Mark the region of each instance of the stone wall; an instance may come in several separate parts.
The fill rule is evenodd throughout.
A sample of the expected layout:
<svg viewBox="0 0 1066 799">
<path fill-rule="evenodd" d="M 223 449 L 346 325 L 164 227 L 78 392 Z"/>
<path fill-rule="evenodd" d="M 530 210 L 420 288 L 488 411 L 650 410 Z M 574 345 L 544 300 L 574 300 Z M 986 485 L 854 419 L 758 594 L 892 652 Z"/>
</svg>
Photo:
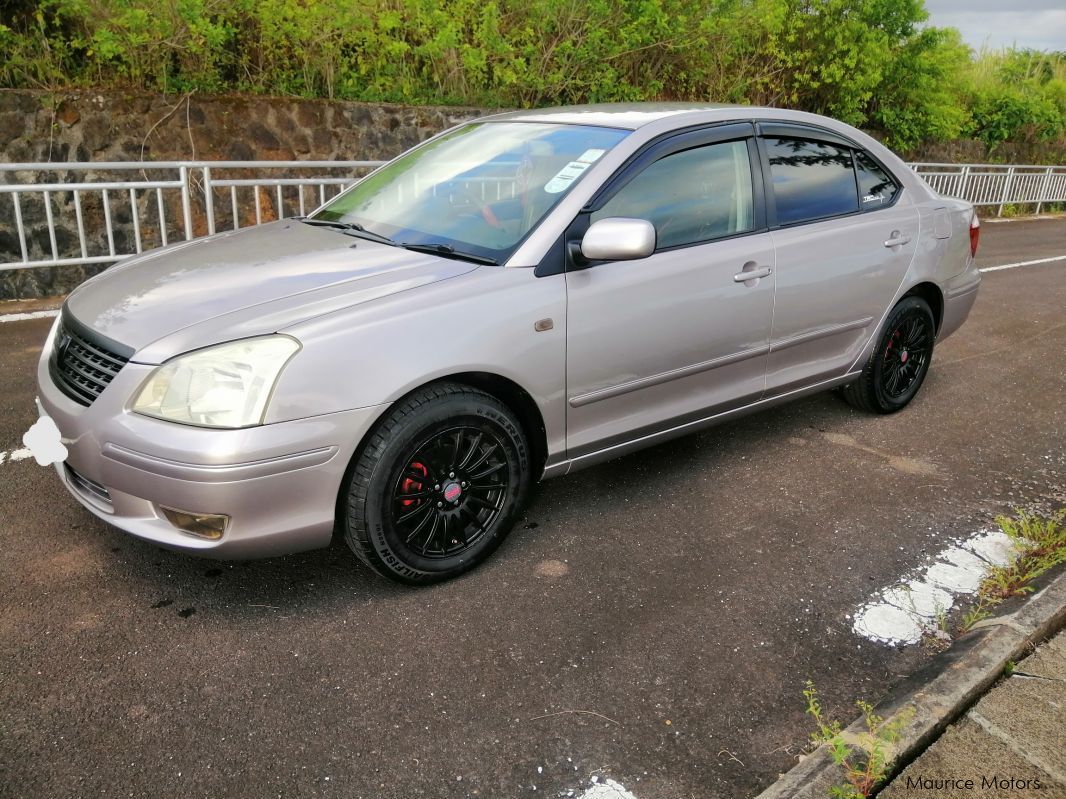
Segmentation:
<svg viewBox="0 0 1066 799">
<path fill-rule="evenodd" d="M 173 96 L 85 92 L 62 94 L 0 90 L 0 154 L 5 162 L 227 160 L 377 160 L 390 158 L 445 128 L 486 113 L 480 109 L 456 107 L 421 107 L 243 96 Z M 105 266 L 73 266 L 0 271 L 0 300 L 63 294 Z M 50 258 L 51 249 L 41 195 L 27 195 L 22 206 L 31 260 Z M 58 247 L 61 255 L 76 255 L 80 250 L 69 193 L 55 197 Z M 0 264 L 21 258 L 15 230 L 11 197 L 0 194 Z M 107 252 L 99 194 L 83 196 L 83 215 L 92 253 Z M 71 172 L 59 168 L 53 173 L 0 174 L 0 181 L 66 181 L 86 178 L 114 179 L 104 173 Z M 118 252 L 133 239 L 130 207 L 115 201 L 112 210 Z M 151 197 L 145 195 L 142 235 L 151 242 Z M 193 226 L 202 228 L 202 208 L 197 208 Z M 168 231 L 172 241 L 181 235 L 178 229 Z"/>
</svg>

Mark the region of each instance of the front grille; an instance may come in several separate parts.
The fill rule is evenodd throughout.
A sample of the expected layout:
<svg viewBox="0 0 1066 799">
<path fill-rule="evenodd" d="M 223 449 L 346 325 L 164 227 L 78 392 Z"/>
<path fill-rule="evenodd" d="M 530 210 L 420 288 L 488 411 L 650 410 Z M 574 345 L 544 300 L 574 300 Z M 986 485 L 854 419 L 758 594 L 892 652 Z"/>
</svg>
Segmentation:
<svg viewBox="0 0 1066 799">
<path fill-rule="evenodd" d="M 66 474 L 70 482 L 80 494 L 99 505 L 103 505 L 109 510 L 113 509 L 112 500 L 108 490 L 102 485 L 83 476 L 67 464 L 64 464 Z"/>
<path fill-rule="evenodd" d="M 57 386 L 67 395 L 82 405 L 89 406 L 103 391 L 128 361 L 128 358 L 114 352 L 101 344 L 93 342 L 74 330 L 63 320 L 56 331 L 53 356 L 50 362 L 50 372 Z"/>
</svg>

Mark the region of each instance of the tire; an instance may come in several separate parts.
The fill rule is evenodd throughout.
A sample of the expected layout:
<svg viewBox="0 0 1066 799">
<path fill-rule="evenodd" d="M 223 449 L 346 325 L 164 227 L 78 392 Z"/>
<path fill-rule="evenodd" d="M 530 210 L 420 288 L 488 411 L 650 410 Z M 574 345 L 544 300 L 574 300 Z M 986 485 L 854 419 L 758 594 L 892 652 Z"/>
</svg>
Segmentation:
<svg viewBox="0 0 1066 799">
<path fill-rule="evenodd" d="M 422 388 L 402 400 L 377 425 L 356 458 L 345 489 L 343 527 L 347 543 L 358 558 L 382 576 L 409 584 L 427 584 L 456 577 L 487 559 L 508 534 L 527 497 L 532 480 L 530 449 L 522 427 L 512 412 L 495 397 L 459 383 L 442 383 Z"/>
<path fill-rule="evenodd" d="M 902 299 L 889 314 L 876 347 L 858 379 L 842 388 L 842 395 L 853 406 L 865 411 L 883 414 L 895 413 L 903 408 L 916 396 L 927 374 L 932 358 L 935 339 L 935 322 L 930 306 L 921 297 L 911 296 Z"/>
</svg>

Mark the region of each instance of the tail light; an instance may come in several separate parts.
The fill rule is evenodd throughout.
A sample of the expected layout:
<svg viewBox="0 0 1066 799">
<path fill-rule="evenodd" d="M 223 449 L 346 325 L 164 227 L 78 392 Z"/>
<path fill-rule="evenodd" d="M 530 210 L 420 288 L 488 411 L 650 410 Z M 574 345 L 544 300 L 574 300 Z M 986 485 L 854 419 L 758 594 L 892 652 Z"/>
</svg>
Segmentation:
<svg viewBox="0 0 1066 799">
<path fill-rule="evenodd" d="M 969 231 L 971 256 L 975 257 L 978 247 L 980 235 L 980 222 L 976 211 L 974 211 L 971 221 Z"/>
</svg>

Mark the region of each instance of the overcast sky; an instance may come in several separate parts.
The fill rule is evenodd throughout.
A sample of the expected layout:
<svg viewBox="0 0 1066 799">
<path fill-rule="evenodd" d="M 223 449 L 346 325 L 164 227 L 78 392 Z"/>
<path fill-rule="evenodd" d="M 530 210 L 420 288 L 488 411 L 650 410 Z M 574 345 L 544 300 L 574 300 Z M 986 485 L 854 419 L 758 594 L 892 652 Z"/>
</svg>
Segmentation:
<svg viewBox="0 0 1066 799">
<path fill-rule="evenodd" d="M 976 49 L 986 46 L 997 48 L 1014 45 L 1036 49 L 1066 51 L 1066 0 L 924 0 L 930 15 L 930 25 L 958 27 L 967 44 Z"/>
</svg>

